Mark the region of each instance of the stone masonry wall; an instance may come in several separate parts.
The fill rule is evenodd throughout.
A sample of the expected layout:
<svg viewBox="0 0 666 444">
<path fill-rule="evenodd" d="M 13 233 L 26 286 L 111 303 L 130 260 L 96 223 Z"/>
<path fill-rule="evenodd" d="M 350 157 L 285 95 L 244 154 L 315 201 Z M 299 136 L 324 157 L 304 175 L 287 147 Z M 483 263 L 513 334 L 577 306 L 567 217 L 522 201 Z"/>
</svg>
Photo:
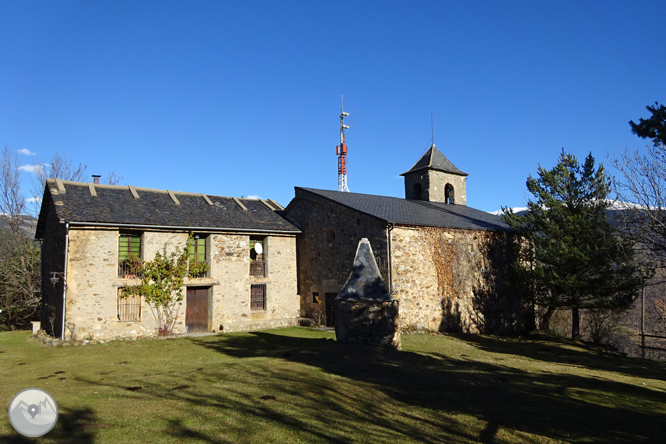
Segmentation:
<svg viewBox="0 0 666 444">
<path fill-rule="evenodd" d="M 342 343 L 359 344 L 365 344 L 397 349 L 401 349 L 401 339 L 399 319 L 399 300 L 379 301 L 340 300 L 336 299 L 336 318 L 335 322 L 336 340 Z"/>
<path fill-rule="evenodd" d="M 60 338 L 62 334 L 62 309 L 64 280 L 61 274 L 55 286 L 50 283 L 51 272 L 64 273 L 65 259 L 64 253 L 66 240 L 66 225 L 60 223 L 56 215 L 53 203 L 47 195 L 46 200 L 50 206 L 45 227 L 45 234 L 41 248 L 41 278 L 42 306 L 40 319 L 41 323 L 41 328 L 46 330 L 52 336 Z"/>
<path fill-rule="evenodd" d="M 300 308 L 297 292 L 296 241 L 294 236 L 267 236 L 263 246 L 266 264 L 266 277 L 249 277 L 250 260 L 249 249 L 250 236 L 246 235 L 214 235 L 212 237 L 212 254 L 211 275 L 217 278 L 221 283 L 213 288 L 213 328 L 226 332 L 237 331 L 244 331 L 283 326 L 297 325 Z M 250 306 L 250 289 L 252 284 L 266 284 L 266 311 L 251 311 Z"/>
<path fill-rule="evenodd" d="M 522 303 L 507 290 L 506 286 L 511 250 L 511 240 L 505 233 L 497 232 L 424 228 L 396 227 L 391 234 L 393 265 L 393 283 L 395 291 L 394 297 L 400 300 L 401 327 L 437 331 L 456 331 L 468 333 L 509 333 L 522 331 L 529 320 L 528 312 Z M 449 263 L 440 264 L 439 273 L 436 264 L 437 259 L 433 254 L 433 248 L 450 251 Z M 447 244 L 442 249 L 439 241 Z"/>
<path fill-rule="evenodd" d="M 369 239 L 382 276 L 386 278 L 388 259 L 386 226 L 378 221 L 345 209 L 329 207 L 317 202 L 301 199 L 291 206 L 288 216 L 300 226 L 304 233 L 297 235 L 298 261 L 298 289 L 301 301 L 301 316 L 314 317 L 317 312 L 325 313 L 325 293 L 339 293 L 349 276 L 359 241 L 364 237 Z M 327 239 L 328 230 L 333 230 L 335 239 L 330 243 Z M 318 292 L 320 303 L 313 303 L 313 292 Z"/>
<path fill-rule="evenodd" d="M 405 195 L 407 199 L 419 199 L 414 193 L 414 187 L 416 183 L 421 185 L 421 200 L 437 202 L 445 202 L 445 188 L 446 184 L 451 184 L 454 188 L 454 198 L 455 204 L 462 205 L 466 205 L 466 177 L 458 175 L 448 174 L 440 171 L 432 170 L 423 170 L 405 175 Z"/>
<path fill-rule="evenodd" d="M 299 313 L 299 302 L 296 290 L 296 242 L 293 236 L 267 236 L 265 242 L 268 276 L 261 278 L 249 277 L 249 234 L 210 234 L 207 238 L 207 251 L 210 270 L 207 277 L 187 280 L 183 289 L 183 300 L 178 312 L 174 333 L 185 333 L 186 286 L 209 287 L 209 330 L 238 331 L 296 324 Z M 141 320 L 137 322 L 122 322 L 118 320 L 117 307 L 118 288 L 137 283 L 139 280 L 118 278 L 118 239 L 119 233 L 118 229 L 78 228 L 70 230 L 66 319 L 66 339 L 111 339 L 119 337 L 131 338 L 156 334 L 157 324 L 149 306 L 142 300 Z M 167 244 L 167 251 L 179 251 L 184 247 L 188 234 L 184 232 L 144 231 L 142 237 L 142 260 L 150 259 Z M 250 285 L 254 283 L 266 283 L 267 310 L 260 312 L 250 312 Z"/>
<path fill-rule="evenodd" d="M 70 229 L 69 238 L 68 267 L 68 285 L 66 303 L 66 339 L 82 340 L 87 338 L 96 339 L 113 339 L 117 337 L 135 337 L 154 334 L 157 327 L 149 308 L 143 302 L 141 322 L 122 322 L 118 320 L 117 311 L 118 288 L 133 281 L 118 278 L 118 230 L 110 229 Z"/>
<path fill-rule="evenodd" d="M 466 177 L 458 175 L 444 173 L 436 170 L 432 170 L 428 172 L 430 186 L 429 190 L 430 196 L 430 201 L 445 202 L 445 186 L 450 183 L 454 189 L 454 203 L 458 205 L 466 205 Z"/>
</svg>

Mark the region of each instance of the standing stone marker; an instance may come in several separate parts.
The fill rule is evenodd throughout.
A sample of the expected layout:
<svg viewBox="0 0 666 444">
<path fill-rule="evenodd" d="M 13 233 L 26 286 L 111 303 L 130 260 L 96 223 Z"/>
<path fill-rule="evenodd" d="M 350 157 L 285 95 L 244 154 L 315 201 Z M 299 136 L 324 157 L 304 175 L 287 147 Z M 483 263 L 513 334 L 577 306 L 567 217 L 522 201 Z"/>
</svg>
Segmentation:
<svg viewBox="0 0 666 444">
<path fill-rule="evenodd" d="M 399 315 L 399 303 L 398 299 L 392 299 L 378 269 L 370 243 L 367 238 L 363 238 L 359 243 L 350 276 L 335 300 L 335 325 L 336 337 L 339 342 L 366 344 L 398 349 L 402 348 L 398 319 Z"/>
</svg>

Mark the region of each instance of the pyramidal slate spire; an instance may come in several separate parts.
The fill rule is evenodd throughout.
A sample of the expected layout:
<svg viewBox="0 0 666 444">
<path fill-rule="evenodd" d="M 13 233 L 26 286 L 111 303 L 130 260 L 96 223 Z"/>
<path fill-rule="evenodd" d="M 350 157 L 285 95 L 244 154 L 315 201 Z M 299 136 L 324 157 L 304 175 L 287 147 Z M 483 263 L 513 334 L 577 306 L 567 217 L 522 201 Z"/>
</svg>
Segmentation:
<svg viewBox="0 0 666 444">
<path fill-rule="evenodd" d="M 351 273 L 341 292 L 337 295 L 336 299 L 347 300 L 360 300 L 387 301 L 391 299 L 387 288 L 383 280 L 374 257 L 371 245 L 367 238 L 362 238 L 358 245 Z"/>
<path fill-rule="evenodd" d="M 430 169 L 452 174 L 463 176 L 468 176 L 468 173 L 466 173 L 457 168 L 447 157 L 438 150 L 434 144 L 428 149 L 428 150 L 414 165 L 411 169 L 406 172 L 401 174 L 401 176 L 424 169 Z"/>
<path fill-rule="evenodd" d="M 425 154 L 406 172 L 401 174 L 405 181 L 405 198 L 409 200 L 417 200 L 433 202 L 440 202 L 450 204 L 466 205 L 466 178 L 467 174 L 459 169 L 447 158 L 433 144 Z"/>
</svg>

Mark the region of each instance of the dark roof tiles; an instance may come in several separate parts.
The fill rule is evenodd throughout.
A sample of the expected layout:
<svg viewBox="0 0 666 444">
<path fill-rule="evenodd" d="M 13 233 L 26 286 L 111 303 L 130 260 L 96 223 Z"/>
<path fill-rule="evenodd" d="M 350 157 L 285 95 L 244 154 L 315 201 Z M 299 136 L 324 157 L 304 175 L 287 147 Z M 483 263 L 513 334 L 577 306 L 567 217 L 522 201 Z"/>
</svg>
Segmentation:
<svg viewBox="0 0 666 444">
<path fill-rule="evenodd" d="M 240 200 L 246 211 L 232 197 L 207 196 L 208 200 L 201 194 L 172 192 L 179 203 L 175 202 L 167 191 L 141 188 L 134 188 L 139 198 L 135 198 L 129 187 L 98 185 L 94 186 L 97 196 L 92 196 L 88 183 L 64 182 L 65 194 L 58 193 L 55 181 L 49 180 L 47 192 L 51 192 L 58 218 L 67 222 L 149 226 L 224 229 L 244 231 L 262 231 L 295 233 L 299 230 L 261 200 L 245 199 Z"/>
<path fill-rule="evenodd" d="M 296 187 L 296 199 L 312 197 L 328 200 L 348 208 L 361 212 L 379 219 L 387 223 L 393 223 L 401 225 L 424 226 L 476 230 L 492 230 L 511 231 L 510 227 L 498 216 L 463 205 L 458 205 L 405 199 L 393 197 Z M 289 213 L 289 207 L 285 212 Z"/>
<path fill-rule="evenodd" d="M 467 176 L 468 174 L 460 170 L 451 163 L 433 144 L 430 148 L 416 163 L 411 169 L 406 172 L 401 174 L 403 176 L 409 173 L 424 169 L 432 169 L 462 176 Z"/>
</svg>

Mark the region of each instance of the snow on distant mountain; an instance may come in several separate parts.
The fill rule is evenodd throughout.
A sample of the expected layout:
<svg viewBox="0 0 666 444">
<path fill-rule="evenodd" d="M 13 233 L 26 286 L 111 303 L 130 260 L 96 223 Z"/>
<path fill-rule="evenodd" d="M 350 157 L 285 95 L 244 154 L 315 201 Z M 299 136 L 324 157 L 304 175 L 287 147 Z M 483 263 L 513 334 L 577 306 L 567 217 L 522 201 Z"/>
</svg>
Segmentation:
<svg viewBox="0 0 666 444">
<path fill-rule="evenodd" d="M 614 200 L 607 199 L 607 202 L 610 204 L 608 210 L 611 211 L 622 211 L 622 210 L 646 208 L 647 207 L 637 204 L 631 203 Z M 514 207 L 510 209 L 516 214 L 520 215 L 528 211 L 528 207 Z M 505 212 L 500 209 L 490 213 L 495 215 L 500 216 Z"/>
<path fill-rule="evenodd" d="M 529 209 L 526 207 L 515 207 L 510 209 L 513 210 L 514 213 L 519 214 L 526 212 Z M 497 210 L 490 213 L 497 216 L 501 216 L 504 214 L 504 210 Z"/>
</svg>

